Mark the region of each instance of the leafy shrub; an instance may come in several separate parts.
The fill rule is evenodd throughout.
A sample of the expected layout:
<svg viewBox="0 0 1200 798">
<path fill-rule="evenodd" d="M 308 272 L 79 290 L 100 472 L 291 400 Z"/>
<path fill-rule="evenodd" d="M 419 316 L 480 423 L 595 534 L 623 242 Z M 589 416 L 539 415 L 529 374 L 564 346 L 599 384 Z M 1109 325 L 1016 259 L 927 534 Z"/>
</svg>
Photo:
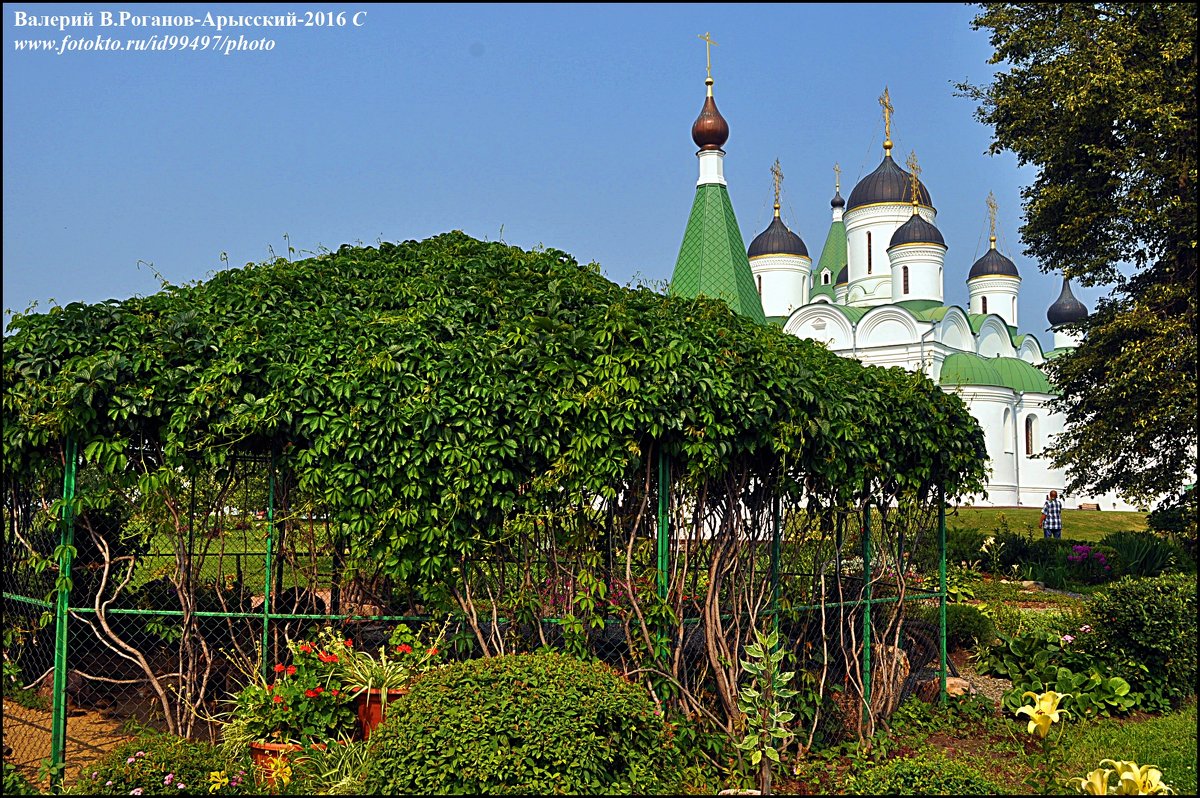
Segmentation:
<svg viewBox="0 0 1200 798">
<path fill-rule="evenodd" d="M 3 795 L 40 795 L 39 790 L 13 765 L 6 761 L 3 764 Z"/>
<path fill-rule="evenodd" d="M 78 781 L 70 791 L 77 794 L 126 795 L 132 794 L 227 795 L 252 794 L 256 793 L 249 762 L 229 762 L 223 756 L 220 748 L 204 742 L 196 742 L 162 733 L 148 732 L 133 740 L 122 744 L 97 761 L 83 768 Z"/>
<path fill-rule="evenodd" d="M 1184 550 L 1153 533 L 1124 531 L 1109 534 L 1101 541 L 1102 545 L 1112 548 L 1116 552 L 1120 562 L 1122 575 L 1138 577 L 1154 577 L 1171 570 L 1189 570 L 1190 558 Z"/>
<path fill-rule="evenodd" d="M 950 651 L 973 647 L 977 641 L 985 643 L 991 642 L 995 635 L 995 627 L 993 622 L 979 607 L 968 604 L 948 604 L 946 609 L 947 613 L 947 647 Z"/>
<path fill-rule="evenodd" d="M 575 794 L 672 792 L 678 788 L 679 758 L 670 733 L 646 690 L 627 681 L 604 663 L 587 663 L 549 652 L 462 661 L 422 675 L 413 684 L 409 694 L 398 699 L 389 719 L 371 735 L 372 755 L 364 790 L 386 794 L 501 793 L 571 793 Z"/>
<path fill-rule="evenodd" d="M 969 604 L 948 602 L 946 608 L 946 622 L 947 650 L 952 651 L 973 647 L 978 640 L 983 646 L 991 643 L 995 636 L 996 628 L 991 618 L 978 606 Z M 933 625 L 936 630 L 939 620 L 939 610 L 935 605 L 921 608 L 914 613 L 916 617 Z"/>
<path fill-rule="evenodd" d="M 1187 553 L 1193 562 L 1197 559 L 1198 527 L 1198 509 L 1197 494 L 1193 486 L 1169 502 L 1165 502 L 1147 516 L 1147 524 L 1151 530 L 1167 537 L 1173 541 Z"/>
<path fill-rule="evenodd" d="M 1178 574 L 1147 578 L 1125 578 L 1111 584 L 1091 598 L 1089 606 L 1097 633 L 1105 649 L 1119 660 L 1143 666 L 1145 674 L 1131 677 L 1135 687 L 1161 680 L 1167 697 L 1174 701 L 1194 693 L 1196 689 L 1197 665 L 1197 584 L 1194 576 Z"/>
<path fill-rule="evenodd" d="M 948 564 L 972 563 L 981 559 L 981 550 L 984 540 L 989 536 L 982 531 L 970 528 L 962 528 L 947 525 L 946 558 Z M 934 555 L 934 563 L 936 567 L 936 549 Z"/>
<path fill-rule="evenodd" d="M 846 793 L 854 795 L 999 795 L 1006 793 L 999 785 L 991 781 L 978 770 L 964 763 L 956 762 L 937 752 L 923 751 L 913 756 L 894 760 L 850 776 L 846 783 Z"/>
</svg>

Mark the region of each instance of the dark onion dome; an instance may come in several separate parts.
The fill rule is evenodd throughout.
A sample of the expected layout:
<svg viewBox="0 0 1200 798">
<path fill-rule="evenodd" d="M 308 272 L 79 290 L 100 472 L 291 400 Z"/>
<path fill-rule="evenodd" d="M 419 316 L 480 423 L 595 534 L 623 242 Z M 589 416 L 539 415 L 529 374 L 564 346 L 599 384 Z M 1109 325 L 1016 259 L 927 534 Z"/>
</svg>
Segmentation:
<svg viewBox="0 0 1200 798">
<path fill-rule="evenodd" d="M 943 236 L 937 228 L 915 212 L 906 222 L 897 229 L 890 240 L 889 249 L 903 244 L 935 244 L 946 247 Z"/>
<path fill-rule="evenodd" d="M 718 110 L 711 92 L 712 79 L 708 78 L 705 83 L 710 89 L 701 112 L 692 128 L 692 139 L 701 150 L 720 150 L 729 138 L 729 126 Z"/>
<path fill-rule="evenodd" d="M 844 285 L 848 284 L 848 266 L 843 266 L 840 271 L 839 271 L 835 281 L 835 285 Z"/>
<path fill-rule="evenodd" d="M 809 253 L 802 239 L 795 233 L 789 230 L 777 214 L 769 226 L 754 239 L 748 249 L 748 258 L 770 255 L 792 255 L 809 257 Z"/>
<path fill-rule="evenodd" d="M 834 197 L 831 201 L 831 208 L 837 209 L 838 208 L 844 208 L 846 204 L 845 199 L 840 195 L 840 191 L 836 191 Z"/>
<path fill-rule="evenodd" d="M 990 249 L 972 265 L 968 275 L 968 280 L 980 277 L 999 276 L 1019 277 L 1018 271 L 1013 261 L 1001 254 L 995 247 L 995 237 L 992 236 Z"/>
<path fill-rule="evenodd" d="M 1062 289 L 1058 298 L 1048 309 L 1047 318 L 1053 328 L 1063 324 L 1081 321 L 1087 318 L 1088 312 L 1085 306 L 1073 295 L 1068 278 L 1064 277 Z"/>
<path fill-rule="evenodd" d="M 885 156 L 879 167 L 860 181 L 851 192 L 848 202 L 848 209 L 853 209 L 860 206 L 879 203 L 912 203 L 911 174 L 897 165 L 889 154 Z M 921 205 L 932 207 L 932 201 L 926 187 L 918 181 L 918 198 Z"/>
</svg>

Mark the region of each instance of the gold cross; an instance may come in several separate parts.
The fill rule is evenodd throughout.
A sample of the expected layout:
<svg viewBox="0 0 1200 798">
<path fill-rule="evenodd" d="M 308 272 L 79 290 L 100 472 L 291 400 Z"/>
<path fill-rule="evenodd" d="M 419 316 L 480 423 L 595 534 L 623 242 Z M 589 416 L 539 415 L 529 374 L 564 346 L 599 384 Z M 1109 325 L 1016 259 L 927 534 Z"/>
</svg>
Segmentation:
<svg viewBox="0 0 1200 798">
<path fill-rule="evenodd" d="M 709 32 L 702 35 L 698 35 L 706 44 L 706 65 L 707 77 L 711 80 L 711 46 L 717 46 L 717 43 L 710 38 Z"/>
<path fill-rule="evenodd" d="M 914 151 L 910 151 L 910 154 L 906 160 L 906 164 L 909 168 L 911 175 L 911 180 L 912 200 L 914 205 L 918 204 L 918 200 L 919 196 L 918 191 L 920 168 Z"/>
<path fill-rule="evenodd" d="M 885 85 L 885 89 L 879 100 L 884 112 L 885 130 L 885 138 L 888 142 L 884 145 L 890 149 L 890 130 L 891 114 L 895 111 L 891 103 L 888 89 Z"/>
<path fill-rule="evenodd" d="M 771 169 L 774 181 L 775 205 L 776 214 L 777 216 L 780 205 L 780 196 L 781 184 L 784 176 L 782 172 L 779 160 L 776 159 Z"/>
<path fill-rule="evenodd" d="M 989 212 L 990 226 L 990 234 L 994 239 L 995 233 L 996 221 L 998 206 L 993 192 L 990 191 L 986 201 Z"/>
<path fill-rule="evenodd" d="M 835 193 L 840 193 L 840 172 L 841 172 L 839 164 L 836 161 L 833 168 L 835 172 Z"/>
</svg>

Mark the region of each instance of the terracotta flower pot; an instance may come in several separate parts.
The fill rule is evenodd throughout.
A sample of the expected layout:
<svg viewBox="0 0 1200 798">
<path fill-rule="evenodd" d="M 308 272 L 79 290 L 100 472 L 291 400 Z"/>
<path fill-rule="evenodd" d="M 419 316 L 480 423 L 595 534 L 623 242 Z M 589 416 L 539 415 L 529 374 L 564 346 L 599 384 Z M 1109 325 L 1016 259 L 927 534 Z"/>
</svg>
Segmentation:
<svg viewBox="0 0 1200 798">
<path fill-rule="evenodd" d="M 261 741 L 252 741 L 249 745 L 256 781 L 259 785 L 274 789 L 277 785 L 277 773 L 283 765 L 291 765 L 293 761 L 291 755 L 303 750 L 305 746 L 293 743 L 276 743 Z M 314 743 L 312 747 L 324 750 L 327 746 L 322 743 Z M 282 787 L 286 786 L 286 782 L 277 786 Z"/>
<path fill-rule="evenodd" d="M 355 700 L 355 705 L 360 727 L 362 739 L 366 740 L 374 729 L 383 722 L 385 709 L 381 690 L 367 690 L 359 694 Z M 407 688 L 394 688 L 387 691 L 387 700 L 388 704 L 409 692 Z"/>
</svg>

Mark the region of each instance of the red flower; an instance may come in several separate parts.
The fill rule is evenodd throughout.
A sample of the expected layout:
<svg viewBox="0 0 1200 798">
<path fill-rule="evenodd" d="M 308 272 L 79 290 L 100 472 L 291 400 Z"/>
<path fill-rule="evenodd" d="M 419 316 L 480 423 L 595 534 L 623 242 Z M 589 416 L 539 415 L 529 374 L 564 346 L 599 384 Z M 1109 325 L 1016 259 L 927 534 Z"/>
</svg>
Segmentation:
<svg viewBox="0 0 1200 798">
<path fill-rule="evenodd" d="M 276 664 L 274 668 L 275 673 L 280 673 L 284 671 L 286 667 L 282 664 Z"/>
<path fill-rule="evenodd" d="M 318 694 L 324 692 L 324 688 L 318 685 L 315 689 L 315 693 Z"/>
<path fill-rule="evenodd" d="M 312 653 L 313 649 L 312 645 L 306 642 L 299 646 L 299 650 L 304 653 Z"/>
<path fill-rule="evenodd" d="M 266 686 L 266 690 L 269 691 L 273 690 L 274 684 L 272 683 L 273 684 L 269 684 Z"/>
<path fill-rule="evenodd" d="M 274 695 L 273 700 L 274 703 L 282 703 L 283 699 L 280 695 Z"/>
<path fill-rule="evenodd" d="M 311 689 L 307 689 L 305 692 L 306 697 L 313 698 L 319 694 L 315 690 Z"/>
<path fill-rule="evenodd" d="M 286 670 L 286 674 L 290 676 L 295 674 L 297 669 L 294 665 L 289 665 Z"/>
<path fill-rule="evenodd" d="M 339 696 L 339 690 L 334 688 L 331 692 L 332 696 L 337 697 Z"/>
<path fill-rule="evenodd" d="M 344 641 L 344 645 L 349 648 L 351 648 L 353 644 L 351 639 L 345 639 Z"/>
<path fill-rule="evenodd" d="M 432 656 L 436 656 L 438 653 L 438 649 L 435 647 L 431 647 L 433 648 L 428 649 L 428 655 Z"/>
<path fill-rule="evenodd" d="M 412 647 L 407 644 L 402 644 L 396 647 L 396 653 L 403 654 L 408 654 L 412 652 Z"/>
</svg>

